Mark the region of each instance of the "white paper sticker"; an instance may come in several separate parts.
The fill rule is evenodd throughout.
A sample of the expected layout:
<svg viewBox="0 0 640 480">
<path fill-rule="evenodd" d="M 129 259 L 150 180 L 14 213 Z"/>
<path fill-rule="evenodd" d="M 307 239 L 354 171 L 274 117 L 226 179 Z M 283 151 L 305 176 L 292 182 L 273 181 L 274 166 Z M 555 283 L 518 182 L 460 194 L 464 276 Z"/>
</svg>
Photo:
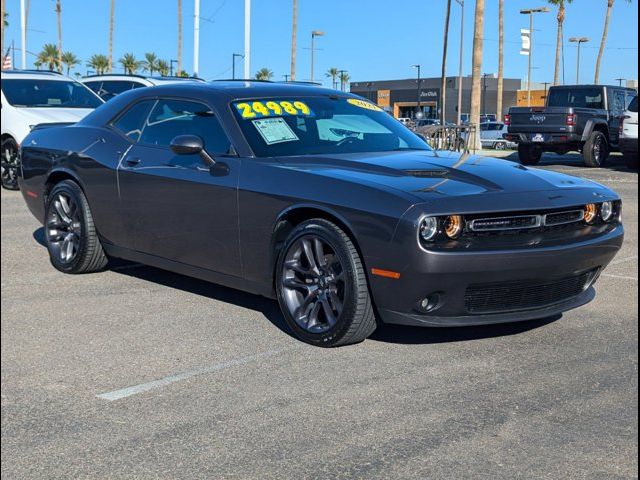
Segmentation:
<svg viewBox="0 0 640 480">
<path fill-rule="evenodd" d="M 267 145 L 272 145 L 274 144 L 300 140 L 282 117 L 259 119 L 251 121 L 263 138 Z"/>
</svg>

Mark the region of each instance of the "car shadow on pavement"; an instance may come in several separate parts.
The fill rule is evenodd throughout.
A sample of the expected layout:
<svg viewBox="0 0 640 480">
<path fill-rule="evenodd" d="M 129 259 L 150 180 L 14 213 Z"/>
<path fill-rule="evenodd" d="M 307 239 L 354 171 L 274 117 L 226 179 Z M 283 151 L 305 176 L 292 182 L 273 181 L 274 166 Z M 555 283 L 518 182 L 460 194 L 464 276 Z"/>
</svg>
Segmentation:
<svg viewBox="0 0 640 480">
<path fill-rule="evenodd" d="M 285 321 L 276 301 L 257 295 L 229 288 L 205 281 L 144 265 L 117 259 L 111 259 L 108 268 L 112 272 L 159 284 L 171 288 L 177 289 L 211 299 L 249 309 L 260 313 L 282 332 L 290 336 L 294 336 Z M 471 327 L 457 327 L 453 328 L 441 327 L 411 327 L 391 325 L 380 325 L 369 340 L 398 344 L 425 344 L 448 343 L 517 335 L 546 325 L 560 319 L 561 315 L 545 319 L 506 324 Z M 33 232 L 33 237 L 40 245 L 45 246 L 44 229 L 41 227 Z"/>
<path fill-rule="evenodd" d="M 577 153 L 571 153 L 562 155 L 558 155 L 553 153 L 545 153 L 537 166 L 541 167 L 552 166 L 561 166 L 581 168 L 586 168 L 581 155 Z M 619 155 L 612 155 L 608 160 L 603 168 L 593 170 L 606 170 L 620 172 L 638 173 L 638 169 L 631 169 L 627 166 L 623 157 Z M 495 157 L 501 159 L 514 162 L 519 163 L 518 152 L 513 152 L 507 156 L 503 154 Z"/>
<path fill-rule="evenodd" d="M 370 340 L 387 343 L 402 344 L 427 344 L 450 343 L 508 336 L 521 334 L 544 326 L 561 319 L 563 315 L 557 315 L 543 319 L 492 325 L 487 325 L 463 327 L 413 327 L 394 325 L 380 325 L 370 338 Z"/>
</svg>

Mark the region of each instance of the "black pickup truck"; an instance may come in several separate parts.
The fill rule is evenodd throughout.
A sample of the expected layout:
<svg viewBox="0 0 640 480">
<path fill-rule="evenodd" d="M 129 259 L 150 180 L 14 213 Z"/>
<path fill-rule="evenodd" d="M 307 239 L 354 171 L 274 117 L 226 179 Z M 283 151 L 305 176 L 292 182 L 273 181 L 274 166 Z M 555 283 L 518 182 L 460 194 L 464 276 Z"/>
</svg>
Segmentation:
<svg viewBox="0 0 640 480">
<path fill-rule="evenodd" d="M 545 107 L 512 107 L 505 119 L 508 126 L 508 133 L 504 135 L 505 139 L 518 143 L 518 150 L 521 163 L 528 165 L 533 165 L 539 162 L 544 152 L 552 152 L 563 154 L 573 151 L 581 151 L 586 166 L 597 167 L 603 166 L 611 152 L 619 148 L 619 129 L 621 120 L 628 105 L 637 94 L 636 90 L 622 87 L 594 85 L 581 85 L 579 86 L 554 86 L 549 89 Z"/>
</svg>

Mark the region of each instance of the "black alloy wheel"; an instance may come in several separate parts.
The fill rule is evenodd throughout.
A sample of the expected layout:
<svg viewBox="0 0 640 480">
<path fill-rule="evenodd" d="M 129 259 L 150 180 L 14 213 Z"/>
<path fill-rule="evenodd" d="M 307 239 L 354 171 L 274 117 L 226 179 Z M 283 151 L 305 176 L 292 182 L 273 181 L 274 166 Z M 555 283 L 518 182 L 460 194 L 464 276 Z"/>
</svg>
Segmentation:
<svg viewBox="0 0 640 480">
<path fill-rule="evenodd" d="M 603 167 L 610 154 L 609 146 L 607 138 L 604 133 L 595 130 L 591 135 L 585 144 L 583 150 L 583 158 L 586 166 L 594 168 Z"/>
<path fill-rule="evenodd" d="M 345 276 L 344 267 L 330 245 L 318 236 L 306 235 L 296 240 L 294 244 L 290 247 L 285 257 L 281 280 L 283 284 L 283 296 L 290 315 L 300 327 L 310 333 L 323 333 L 335 326 L 342 312 L 345 298 Z"/>
<path fill-rule="evenodd" d="M 301 340 L 316 346 L 332 347 L 356 343 L 364 340 L 374 331 L 377 325 L 369 292 L 368 283 L 363 264 L 357 250 L 349 236 L 335 224 L 323 219 L 313 219 L 304 222 L 294 228 L 287 239 L 279 255 L 275 280 L 277 294 L 282 312 L 288 325 Z"/>
<path fill-rule="evenodd" d="M 1 150 L 1 165 L 2 187 L 9 190 L 18 190 L 19 148 L 14 139 L 10 138 L 7 138 L 2 141 Z"/>
<path fill-rule="evenodd" d="M 66 180 L 55 185 L 47 198 L 45 217 L 45 238 L 52 265 L 60 271 L 73 274 L 94 272 L 103 269 L 107 264 L 108 260 L 103 250 L 99 240 L 88 203 L 80 187 L 74 181 Z"/>
</svg>

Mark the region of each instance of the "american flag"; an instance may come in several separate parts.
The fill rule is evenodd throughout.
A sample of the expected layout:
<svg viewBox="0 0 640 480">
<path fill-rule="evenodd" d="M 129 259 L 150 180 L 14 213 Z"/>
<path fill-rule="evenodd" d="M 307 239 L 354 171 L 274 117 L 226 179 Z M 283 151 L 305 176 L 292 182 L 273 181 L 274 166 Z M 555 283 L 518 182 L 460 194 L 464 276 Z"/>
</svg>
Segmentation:
<svg viewBox="0 0 640 480">
<path fill-rule="evenodd" d="M 2 58 L 2 70 L 11 70 L 13 66 L 12 65 L 12 58 L 9 51 L 7 51 L 7 52 Z"/>
</svg>

